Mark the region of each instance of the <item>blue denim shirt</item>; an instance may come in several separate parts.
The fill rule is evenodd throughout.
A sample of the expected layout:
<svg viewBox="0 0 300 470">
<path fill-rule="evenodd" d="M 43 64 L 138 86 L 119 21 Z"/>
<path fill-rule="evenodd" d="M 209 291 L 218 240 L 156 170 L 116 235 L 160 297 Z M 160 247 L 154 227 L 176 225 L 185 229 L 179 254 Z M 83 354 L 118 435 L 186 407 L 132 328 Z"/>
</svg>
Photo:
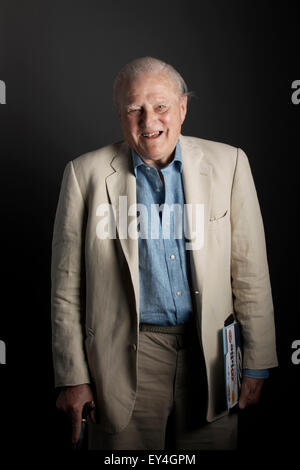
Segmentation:
<svg viewBox="0 0 300 470">
<path fill-rule="evenodd" d="M 164 180 L 164 186 L 158 172 L 154 166 L 145 164 L 138 154 L 132 148 L 131 151 L 134 171 L 136 178 L 138 228 L 140 295 L 140 322 L 161 325 L 175 325 L 190 320 L 193 315 L 193 310 L 189 284 L 190 275 L 188 258 L 189 254 L 185 248 L 184 225 L 183 221 L 184 205 L 184 193 L 182 179 L 182 164 L 179 141 L 176 146 L 174 159 L 165 167 L 161 169 Z M 268 370 L 256 370 L 244 369 L 244 376 L 256 378 L 266 378 L 270 375 Z M 175 222 L 181 219 L 180 230 Z"/>
<path fill-rule="evenodd" d="M 157 170 L 153 165 L 146 165 L 136 153 L 132 151 L 133 164 L 136 177 L 137 199 L 137 204 L 144 207 L 138 206 L 139 240 L 138 238 L 139 250 L 140 302 L 140 322 L 161 325 L 175 325 L 190 320 L 193 314 L 193 310 L 188 278 L 189 279 L 187 258 L 188 254 L 185 248 L 183 217 L 184 205 L 184 194 L 182 184 L 182 164 L 179 143 L 177 143 L 174 160 L 161 170 L 165 182 L 164 186 Z M 177 221 L 180 216 L 180 231 L 175 226 Z M 158 211 L 159 205 L 162 210 Z"/>
</svg>

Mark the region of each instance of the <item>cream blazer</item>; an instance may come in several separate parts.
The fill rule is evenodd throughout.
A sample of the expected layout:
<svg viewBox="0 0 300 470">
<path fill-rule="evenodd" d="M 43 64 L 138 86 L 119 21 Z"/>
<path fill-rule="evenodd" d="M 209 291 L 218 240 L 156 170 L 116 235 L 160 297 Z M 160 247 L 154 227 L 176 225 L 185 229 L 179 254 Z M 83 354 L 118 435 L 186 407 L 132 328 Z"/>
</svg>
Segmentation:
<svg viewBox="0 0 300 470">
<path fill-rule="evenodd" d="M 104 431 L 113 433 L 122 430 L 129 422 L 135 401 L 137 380 L 137 363 L 139 352 L 139 293 L 138 240 L 131 238 L 100 239 L 97 235 L 98 214 L 97 209 L 100 204 L 113 204 L 118 229 L 119 196 L 128 196 L 128 207 L 136 202 L 136 179 L 133 171 L 129 147 L 125 142 L 119 142 L 81 156 L 69 162 L 64 172 L 54 226 L 51 269 L 52 287 L 51 294 L 52 312 L 53 356 L 56 387 L 88 383 L 94 384 L 99 414 L 99 423 Z M 206 419 L 211 422 L 227 414 L 224 385 L 224 368 L 221 332 L 225 320 L 232 312 L 241 323 L 244 340 L 244 368 L 259 369 L 272 368 L 278 365 L 276 352 L 273 308 L 262 219 L 256 192 L 247 157 L 242 150 L 225 144 L 180 135 L 180 143 L 183 166 L 183 180 L 186 204 L 204 204 L 204 243 L 201 248 L 191 251 L 192 273 L 192 294 L 195 300 L 198 335 L 204 358 L 208 398 Z M 136 213 L 128 219 L 135 224 Z"/>
</svg>

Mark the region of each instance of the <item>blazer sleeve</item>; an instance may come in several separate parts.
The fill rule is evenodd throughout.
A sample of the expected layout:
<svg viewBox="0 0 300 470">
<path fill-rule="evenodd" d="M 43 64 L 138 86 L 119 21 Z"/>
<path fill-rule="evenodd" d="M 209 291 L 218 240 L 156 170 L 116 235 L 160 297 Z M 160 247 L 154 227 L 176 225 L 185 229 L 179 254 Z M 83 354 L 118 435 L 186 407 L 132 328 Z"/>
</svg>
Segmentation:
<svg viewBox="0 0 300 470">
<path fill-rule="evenodd" d="M 244 356 L 243 367 L 249 369 L 264 369 L 276 367 L 278 363 L 276 349 L 274 316 L 273 305 L 267 258 L 264 229 L 262 218 L 256 191 L 247 156 L 241 149 L 237 149 L 236 165 L 232 188 L 231 201 L 232 252 L 231 263 L 232 285 L 234 308 L 237 318 L 241 323 L 244 341 Z"/>
<path fill-rule="evenodd" d="M 85 300 L 84 244 L 86 221 L 86 206 L 74 170 L 73 163 L 69 162 L 64 171 L 54 225 L 52 245 L 51 278 L 51 312 L 52 334 L 52 345 L 55 381 L 55 387 L 89 383 L 90 379 L 84 345 Z"/>
</svg>

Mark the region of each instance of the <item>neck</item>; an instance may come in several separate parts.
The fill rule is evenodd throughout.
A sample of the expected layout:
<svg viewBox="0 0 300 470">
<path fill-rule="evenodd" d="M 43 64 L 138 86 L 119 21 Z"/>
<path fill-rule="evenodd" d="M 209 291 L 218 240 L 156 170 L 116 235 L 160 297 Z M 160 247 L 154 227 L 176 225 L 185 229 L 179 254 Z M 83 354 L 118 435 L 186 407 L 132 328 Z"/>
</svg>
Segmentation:
<svg viewBox="0 0 300 470">
<path fill-rule="evenodd" d="M 159 170 L 165 167 L 171 163 L 174 158 L 175 154 L 175 149 L 172 154 L 168 157 L 167 158 L 163 158 L 156 160 L 150 159 L 146 157 L 141 156 L 141 157 L 145 164 L 154 166 L 157 170 Z"/>
</svg>

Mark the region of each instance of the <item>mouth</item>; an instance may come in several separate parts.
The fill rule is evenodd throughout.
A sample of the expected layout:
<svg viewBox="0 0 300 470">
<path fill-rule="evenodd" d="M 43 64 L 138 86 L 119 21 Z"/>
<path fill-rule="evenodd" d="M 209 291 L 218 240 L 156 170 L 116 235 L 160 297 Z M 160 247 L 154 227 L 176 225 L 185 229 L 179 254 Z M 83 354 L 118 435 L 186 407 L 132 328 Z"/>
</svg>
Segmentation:
<svg viewBox="0 0 300 470">
<path fill-rule="evenodd" d="M 160 135 L 164 132 L 162 131 L 153 131 L 155 132 L 147 133 L 141 133 L 142 137 L 146 138 L 147 139 L 156 139 L 160 137 Z"/>
</svg>

